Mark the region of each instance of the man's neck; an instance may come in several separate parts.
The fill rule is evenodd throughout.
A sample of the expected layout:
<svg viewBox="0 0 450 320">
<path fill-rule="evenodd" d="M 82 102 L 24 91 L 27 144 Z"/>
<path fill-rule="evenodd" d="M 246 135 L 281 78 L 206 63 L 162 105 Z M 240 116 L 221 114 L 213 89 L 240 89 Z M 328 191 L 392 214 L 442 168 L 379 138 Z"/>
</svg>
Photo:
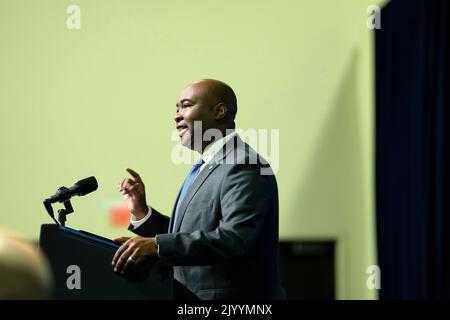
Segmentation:
<svg viewBox="0 0 450 320">
<path fill-rule="evenodd" d="M 215 137 L 211 140 L 213 141 L 208 141 L 205 143 L 201 153 L 199 152 L 201 156 L 202 156 L 209 152 L 210 148 L 212 148 L 215 144 L 224 139 L 231 134 L 235 132 L 234 129 L 226 129 L 226 131 L 222 131 L 222 137 L 216 138 L 218 137 Z"/>
</svg>

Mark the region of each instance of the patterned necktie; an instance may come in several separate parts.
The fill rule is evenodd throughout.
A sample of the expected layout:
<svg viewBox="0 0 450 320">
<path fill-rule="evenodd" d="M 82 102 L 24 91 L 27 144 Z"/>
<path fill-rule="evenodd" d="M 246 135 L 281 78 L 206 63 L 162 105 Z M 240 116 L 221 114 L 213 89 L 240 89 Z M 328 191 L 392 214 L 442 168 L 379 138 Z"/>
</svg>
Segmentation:
<svg viewBox="0 0 450 320">
<path fill-rule="evenodd" d="M 191 169 L 184 183 L 177 202 L 176 206 L 174 220 L 173 218 L 172 232 L 174 231 L 175 227 L 178 217 L 179 212 L 179 208 L 185 197 L 190 187 L 195 180 L 200 170 L 200 168 L 204 163 L 203 159 L 198 160 Z"/>
</svg>

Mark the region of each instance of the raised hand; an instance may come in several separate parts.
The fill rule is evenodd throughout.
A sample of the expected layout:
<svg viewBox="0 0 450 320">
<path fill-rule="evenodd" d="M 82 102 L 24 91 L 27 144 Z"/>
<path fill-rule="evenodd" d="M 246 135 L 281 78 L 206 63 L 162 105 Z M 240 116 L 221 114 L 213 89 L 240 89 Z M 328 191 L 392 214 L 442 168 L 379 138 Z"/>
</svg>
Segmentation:
<svg viewBox="0 0 450 320">
<path fill-rule="evenodd" d="M 126 171 L 133 177 L 123 179 L 117 186 L 118 191 L 124 195 L 124 199 L 129 210 L 138 220 L 143 218 L 148 212 L 148 206 L 146 202 L 145 186 L 139 174 L 130 168 L 126 168 Z"/>
</svg>

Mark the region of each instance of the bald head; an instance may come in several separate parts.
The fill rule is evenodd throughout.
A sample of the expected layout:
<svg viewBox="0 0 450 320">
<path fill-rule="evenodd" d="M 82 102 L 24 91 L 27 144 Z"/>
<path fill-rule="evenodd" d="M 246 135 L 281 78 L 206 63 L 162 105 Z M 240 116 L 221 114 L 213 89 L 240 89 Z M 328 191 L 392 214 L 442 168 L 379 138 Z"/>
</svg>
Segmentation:
<svg viewBox="0 0 450 320">
<path fill-rule="evenodd" d="M 204 98 L 213 106 L 222 103 L 226 108 L 224 120 L 225 120 L 228 128 L 235 128 L 234 120 L 237 112 L 237 99 L 235 94 L 233 90 L 230 86 L 223 82 L 218 80 L 212 79 L 202 79 L 191 84 L 190 86 L 198 87 Z"/>
</svg>

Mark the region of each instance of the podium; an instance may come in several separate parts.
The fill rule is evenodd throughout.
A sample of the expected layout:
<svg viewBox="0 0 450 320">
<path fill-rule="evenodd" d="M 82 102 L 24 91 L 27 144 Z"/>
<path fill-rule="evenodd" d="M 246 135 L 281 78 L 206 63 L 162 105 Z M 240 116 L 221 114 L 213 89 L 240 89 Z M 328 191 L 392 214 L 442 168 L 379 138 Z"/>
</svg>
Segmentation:
<svg viewBox="0 0 450 320">
<path fill-rule="evenodd" d="M 58 299 L 153 299 L 164 300 L 173 299 L 173 268 L 161 267 L 156 258 L 150 259 L 134 270 L 124 275 L 114 272 L 111 261 L 119 245 L 110 240 L 84 231 L 80 231 L 54 224 L 43 224 L 41 228 L 39 246 L 47 256 L 49 261 L 54 280 L 54 287 L 53 298 Z"/>
</svg>

